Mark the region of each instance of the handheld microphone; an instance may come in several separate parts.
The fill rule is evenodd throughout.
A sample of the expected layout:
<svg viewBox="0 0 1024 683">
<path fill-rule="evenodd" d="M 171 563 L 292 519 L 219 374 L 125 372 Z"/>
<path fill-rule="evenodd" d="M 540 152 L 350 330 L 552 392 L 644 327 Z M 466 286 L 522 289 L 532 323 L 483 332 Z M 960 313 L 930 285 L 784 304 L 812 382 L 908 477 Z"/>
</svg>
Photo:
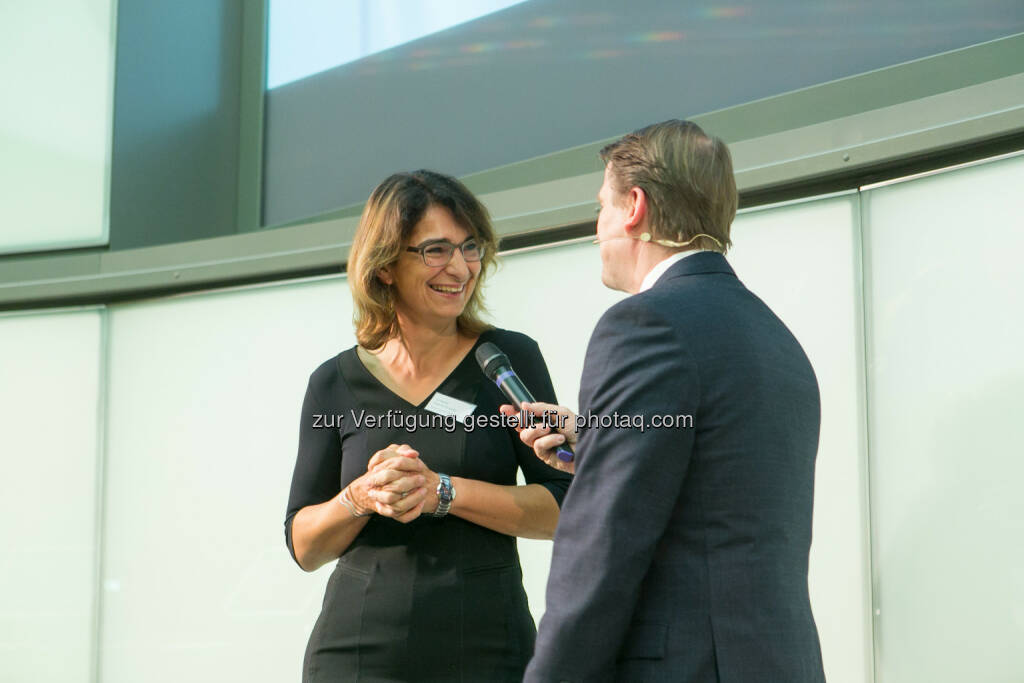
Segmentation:
<svg viewBox="0 0 1024 683">
<path fill-rule="evenodd" d="M 534 397 L 515 373 L 507 356 L 493 343 L 485 342 L 479 346 L 475 353 L 476 360 L 484 374 L 499 387 L 508 399 L 514 404 L 516 408 L 521 410 L 521 404 L 525 402 L 535 402 Z M 555 447 L 557 457 L 564 462 L 570 462 L 574 460 L 574 453 L 567 442 Z"/>
</svg>

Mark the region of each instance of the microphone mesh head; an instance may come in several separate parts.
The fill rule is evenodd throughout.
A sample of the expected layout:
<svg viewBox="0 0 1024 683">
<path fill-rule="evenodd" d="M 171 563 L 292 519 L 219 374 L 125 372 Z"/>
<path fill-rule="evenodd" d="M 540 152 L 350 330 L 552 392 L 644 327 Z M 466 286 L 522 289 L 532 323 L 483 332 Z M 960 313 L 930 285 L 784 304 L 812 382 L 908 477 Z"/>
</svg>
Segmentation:
<svg viewBox="0 0 1024 683">
<path fill-rule="evenodd" d="M 487 342 L 480 345 L 475 352 L 475 357 L 481 369 L 488 378 L 494 381 L 498 374 L 498 368 L 502 366 L 510 367 L 510 362 L 507 356 L 493 343 Z"/>
</svg>

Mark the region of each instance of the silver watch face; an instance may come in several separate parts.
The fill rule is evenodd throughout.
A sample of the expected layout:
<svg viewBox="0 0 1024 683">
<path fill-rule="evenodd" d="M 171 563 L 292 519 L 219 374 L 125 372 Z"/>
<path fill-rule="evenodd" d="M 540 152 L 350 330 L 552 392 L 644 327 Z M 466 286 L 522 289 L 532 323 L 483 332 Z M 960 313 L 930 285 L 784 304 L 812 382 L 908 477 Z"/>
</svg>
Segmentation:
<svg viewBox="0 0 1024 683">
<path fill-rule="evenodd" d="M 436 491 L 439 498 L 442 503 L 449 503 L 452 499 L 452 490 L 450 478 L 446 476 L 442 475 Z"/>
</svg>

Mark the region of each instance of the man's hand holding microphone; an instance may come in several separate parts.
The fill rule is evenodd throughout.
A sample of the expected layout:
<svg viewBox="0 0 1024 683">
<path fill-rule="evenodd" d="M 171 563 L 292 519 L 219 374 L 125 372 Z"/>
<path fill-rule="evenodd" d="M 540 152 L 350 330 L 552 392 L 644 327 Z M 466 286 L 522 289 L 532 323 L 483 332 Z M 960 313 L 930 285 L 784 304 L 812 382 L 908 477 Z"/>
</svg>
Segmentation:
<svg viewBox="0 0 1024 683">
<path fill-rule="evenodd" d="M 575 454 L 573 448 L 576 442 L 575 417 L 566 407 L 536 401 L 531 393 L 512 368 L 509 358 L 493 343 L 486 342 L 480 345 L 474 354 L 482 371 L 502 392 L 513 403 L 500 406 L 501 413 L 510 417 L 518 415 L 521 411 L 540 417 L 546 415 L 556 426 L 555 432 L 542 424 L 535 426 L 521 425 L 516 428 L 523 442 L 533 448 L 538 457 L 554 468 L 571 473 L 575 470 Z"/>
<path fill-rule="evenodd" d="M 541 402 L 522 402 L 518 411 L 513 405 L 505 404 L 500 407 L 501 413 L 509 417 L 518 416 L 521 412 L 534 415 L 537 419 L 533 426 L 522 425 L 516 428 L 522 441 L 528 446 L 532 448 L 537 456 L 551 467 L 571 473 L 575 472 L 575 458 L 567 461 L 559 456 L 559 446 L 564 454 L 566 443 L 574 453 L 577 439 L 576 426 L 576 416 L 567 407 Z"/>
</svg>

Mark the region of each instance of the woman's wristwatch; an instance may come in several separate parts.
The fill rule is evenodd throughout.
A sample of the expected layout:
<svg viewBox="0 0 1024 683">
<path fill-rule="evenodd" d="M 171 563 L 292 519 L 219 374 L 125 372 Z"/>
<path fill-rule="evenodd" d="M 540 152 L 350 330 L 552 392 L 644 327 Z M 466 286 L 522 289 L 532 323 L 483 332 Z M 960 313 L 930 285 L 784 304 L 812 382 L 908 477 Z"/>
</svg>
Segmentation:
<svg viewBox="0 0 1024 683">
<path fill-rule="evenodd" d="M 448 474 L 438 473 L 440 480 L 436 490 L 439 502 L 432 516 L 441 517 L 447 515 L 456 496 L 456 491 Z"/>
</svg>

